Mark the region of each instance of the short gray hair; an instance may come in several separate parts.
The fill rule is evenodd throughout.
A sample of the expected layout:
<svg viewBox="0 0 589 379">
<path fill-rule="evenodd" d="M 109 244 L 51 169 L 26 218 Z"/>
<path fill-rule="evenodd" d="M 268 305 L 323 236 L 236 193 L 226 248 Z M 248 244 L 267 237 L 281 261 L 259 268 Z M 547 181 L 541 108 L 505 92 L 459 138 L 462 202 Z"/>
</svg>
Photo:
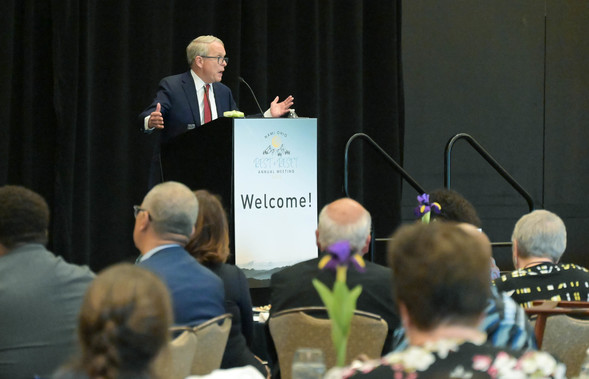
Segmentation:
<svg viewBox="0 0 589 379">
<path fill-rule="evenodd" d="M 209 51 L 209 46 L 211 43 L 218 42 L 224 45 L 222 41 L 218 38 L 209 34 L 204 36 L 200 36 L 196 38 L 190 42 L 186 49 L 187 59 L 189 66 L 193 64 L 192 63 L 197 56 L 207 56 Z"/>
<path fill-rule="evenodd" d="M 198 215 L 198 200 L 192 191 L 182 183 L 169 181 L 156 185 L 145 197 L 143 205 L 148 211 L 151 218 L 151 222 L 154 229 L 158 234 L 163 235 L 168 233 L 179 234 L 190 238 Z"/>
<path fill-rule="evenodd" d="M 536 210 L 521 217 L 516 224 L 512 236 L 512 241 L 517 241 L 517 252 L 522 258 L 535 257 L 546 257 L 552 259 L 553 262 L 557 262 L 566 249 L 566 229 L 564 224 L 560 217 L 550 211 L 544 210 Z"/>
<path fill-rule="evenodd" d="M 343 224 L 335 221 L 329 216 L 328 208 L 329 204 L 324 206 L 319 215 L 318 228 L 318 241 L 322 249 L 324 249 L 337 242 L 345 240 L 349 242 L 353 253 L 357 253 L 361 251 L 365 245 L 367 237 L 370 235 L 371 221 L 370 213 L 364 209 L 360 217 L 353 222 Z"/>
</svg>

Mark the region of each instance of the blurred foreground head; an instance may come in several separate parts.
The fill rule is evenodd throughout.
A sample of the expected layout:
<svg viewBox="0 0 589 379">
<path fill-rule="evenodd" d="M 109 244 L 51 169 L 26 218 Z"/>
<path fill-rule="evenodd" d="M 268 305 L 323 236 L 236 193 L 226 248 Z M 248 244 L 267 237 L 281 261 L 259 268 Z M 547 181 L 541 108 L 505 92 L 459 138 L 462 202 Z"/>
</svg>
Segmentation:
<svg viewBox="0 0 589 379">
<path fill-rule="evenodd" d="M 86 292 L 79 319 L 78 332 L 82 353 L 79 369 L 92 378 L 112 378 L 140 376 L 151 372 L 154 359 L 167 344 L 169 340 L 168 330 L 172 321 L 172 310 L 168 290 L 161 280 L 154 274 L 143 268 L 129 264 L 118 264 L 106 269 L 97 276 Z"/>
<path fill-rule="evenodd" d="M 442 325 L 476 326 L 485 307 L 490 293 L 489 276 L 490 249 L 480 238 L 453 223 L 438 223 L 429 224 L 417 223 L 401 227 L 393 236 L 388 248 L 389 264 L 393 271 L 393 284 L 398 304 L 405 307 L 413 325 L 419 330 L 427 331 Z"/>
</svg>

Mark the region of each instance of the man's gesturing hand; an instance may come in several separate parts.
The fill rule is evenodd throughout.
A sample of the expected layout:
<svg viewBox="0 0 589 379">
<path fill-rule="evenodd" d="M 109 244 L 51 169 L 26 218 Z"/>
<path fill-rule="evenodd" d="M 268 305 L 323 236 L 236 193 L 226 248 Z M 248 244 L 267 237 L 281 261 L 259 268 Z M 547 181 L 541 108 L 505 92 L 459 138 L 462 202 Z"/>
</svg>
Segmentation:
<svg viewBox="0 0 589 379">
<path fill-rule="evenodd" d="M 163 129 L 164 127 L 164 120 L 161 111 L 161 106 L 158 102 L 155 111 L 150 114 L 150 117 L 148 123 L 148 128 L 151 129 Z"/>
</svg>

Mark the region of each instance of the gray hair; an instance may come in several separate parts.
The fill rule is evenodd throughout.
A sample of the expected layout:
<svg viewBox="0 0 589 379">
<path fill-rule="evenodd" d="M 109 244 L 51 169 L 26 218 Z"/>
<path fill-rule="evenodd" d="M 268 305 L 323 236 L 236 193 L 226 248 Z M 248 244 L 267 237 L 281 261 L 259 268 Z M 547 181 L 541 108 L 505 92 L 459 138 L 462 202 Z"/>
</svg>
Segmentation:
<svg viewBox="0 0 589 379">
<path fill-rule="evenodd" d="M 204 36 L 200 36 L 196 38 L 190 42 L 186 49 L 187 59 L 189 66 L 193 64 L 192 63 L 197 56 L 207 56 L 209 51 L 209 46 L 211 43 L 218 42 L 224 45 L 222 41 L 218 38 L 209 34 Z"/>
<path fill-rule="evenodd" d="M 188 187 L 181 183 L 169 181 L 156 185 L 145 197 L 143 205 L 148 211 L 151 218 L 151 222 L 154 229 L 158 234 L 163 235 L 168 233 L 179 234 L 190 238 L 198 215 L 198 201 L 195 195 Z"/>
<path fill-rule="evenodd" d="M 564 224 L 560 217 L 550 211 L 544 210 L 536 210 L 521 217 L 516 224 L 512 236 L 512 241 L 517 241 L 517 250 L 519 255 L 524 258 L 532 257 L 546 257 L 552 259 L 553 262 L 557 262 L 566 249 L 566 229 Z"/>
<path fill-rule="evenodd" d="M 329 216 L 328 208 L 329 204 L 324 206 L 319 215 L 318 228 L 318 242 L 323 249 L 337 242 L 345 240 L 349 242 L 353 253 L 357 253 L 362 250 L 366 243 L 366 238 L 370 235 L 371 219 L 370 213 L 364 209 L 360 217 L 352 222 L 342 224 L 335 221 Z"/>
</svg>

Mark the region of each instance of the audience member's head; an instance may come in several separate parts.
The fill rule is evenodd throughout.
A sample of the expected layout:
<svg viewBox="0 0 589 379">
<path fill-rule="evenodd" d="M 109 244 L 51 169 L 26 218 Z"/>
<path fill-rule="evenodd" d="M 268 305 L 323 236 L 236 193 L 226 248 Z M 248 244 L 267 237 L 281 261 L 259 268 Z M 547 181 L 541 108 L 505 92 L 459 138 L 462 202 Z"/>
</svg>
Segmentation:
<svg viewBox="0 0 589 379">
<path fill-rule="evenodd" d="M 0 243 L 8 252 L 20 244 L 31 243 L 46 244 L 50 215 L 48 206 L 45 200 L 38 194 L 26 188 L 19 186 L 8 185 L 0 187 Z"/>
<path fill-rule="evenodd" d="M 471 225 L 477 228 L 476 230 L 480 231 L 481 225 L 481 221 L 473 205 L 459 193 L 453 190 L 443 188 L 432 191 L 430 195 L 430 202 L 437 202 L 441 207 L 440 213 L 431 212 L 431 220 L 455 222 L 462 224 L 466 231 L 473 231 L 464 225 Z M 500 271 L 491 255 L 490 274 L 491 281 L 500 276 Z M 490 247 L 490 242 L 485 234 L 479 237 L 487 240 Z"/>
<path fill-rule="evenodd" d="M 78 373 L 85 374 L 91 379 L 106 379 L 144 377 L 152 373 L 154 360 L 166 347 L 169 340 L 169 330 L 172 320 L 172 311 L 170 297 L 167 288 L 155 274 L 138 266 L 122 263 L 110 267 L 101 272 L 91 284 L 86 293 L 80 312 L 78 327 L 78 335 L 81 348 L 81 356 L 70 368 L 66 367 L 63 371 L 73 370 Z"/>
<path fill-rule="evenodd" d="M 567 238 L 565 225 L 559 216 L 547 210 L 537 210 L 525 215 L 518 220 L 513 231 L 512 238 L 514 257 L 514 261 L 518 259 L 528 260 L 535 258 L 545 258 L 550 259 L 553 263 L 557 263 L 566 249 L 566 238 Z M 514 262 L 517 269 L 518 264 Z"/>
<path fill-rule="evenodd" d="M 369 248 L 370 237 L 371 217 L 368 211 L 359 203 L 349 198 L 342 198 L 324 206 L 319 215 L 318 227 L 316 233 L 318 247 L 322 251 L 334 243 L 345 240 L 349 242 L 353 253 L 360 252 L 366 253 Z"/>
<path fill-rule="evenodd" d="M 191 239 L 185 248 L 188 252 L 200 262 L 206 265 L 226 262 L 229 255 L 229 244 L 228 221 L 224 209 L 218 196 L 212 194 L 205 190 L 199 190 L 194 192 L 198 200 L 199 208 L 199 212 L 195 227 L 195 231 Z"/>
<path fill-rule="evenodd" d="M 478 228 L 472 224 L 468 223 L 458 223 L 457 226 L 469 234 L 480 242 L 482 247 L 484 248 L 485 252 L 488 256 L 492 256 L 492 247 L 491 242 L 486 234 Z"/>
<path fill-rule="evenodd" d="M 418 223 L 401 227 L 393 236 L 388 248 L 388 260 L 393 272 L 393 285 L 402 316 L 411 321 L 405 326 L 411 339 L 410 329 L 426 332 L 441 326 L 459 326 L 476 327 L 486 306 L 490 291 L 488 275 L 489 268 L 490 248 L 472 233 L 453 223 L 433 223 L 427 224 Z"/>
<path fill-rule="evenodd" d="M 152 248 L 151 244 L 178 243 L 184 246 L 191 237 L 198 214 L 198 202 L 193 192 L 186 185 L 176 182 L 164 182 L 153 187 L 145 197 L 142 204 L 136 210 L 136 218 L 134 232 L 134 238 L 135 244 L 142 253 Z"/>
<path fill-rule="evenodd" d="M 481 227 L 481 221 L 473 205 L 459 193 L 453 190 L 447 189 L 438 189 L 433 191 L 429 195 L 430 203 L 437 202 L 441 207 L 440 213 L 432 212 L 430 218 L 439 220 L 469 223 L 479 228 Z"/>
</svg>

